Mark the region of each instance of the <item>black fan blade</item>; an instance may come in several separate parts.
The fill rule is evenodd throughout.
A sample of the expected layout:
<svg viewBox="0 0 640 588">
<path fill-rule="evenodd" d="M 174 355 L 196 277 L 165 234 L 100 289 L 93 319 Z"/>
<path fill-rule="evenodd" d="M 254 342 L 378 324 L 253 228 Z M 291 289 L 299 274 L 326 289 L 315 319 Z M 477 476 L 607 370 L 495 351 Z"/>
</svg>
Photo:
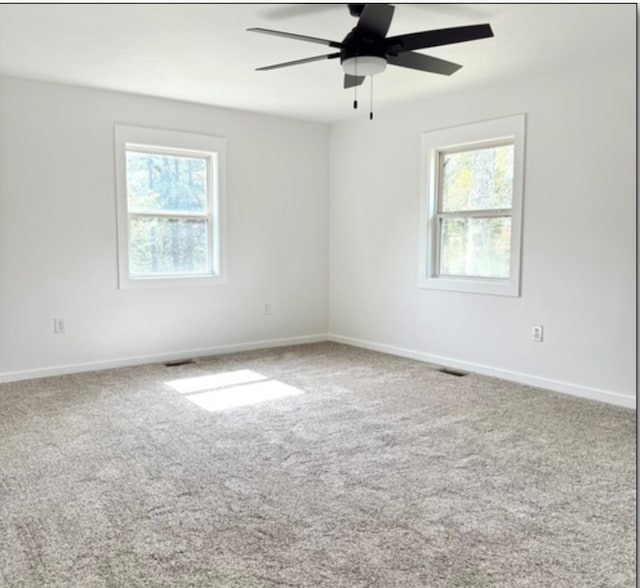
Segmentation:
<svg viewBox="0 0 640 588">
<path fill-rule="evenodd" d="M 256 68 L 256 71 L 263 71 L 296 65 L 306 63 L 328 59 L 336 58 L 340 56 L 340 52 L 336 53 L 323 55 L 291 61 L 258 68 Z"/>
<path fill-rule="evenodd" d="M 304 41 L 316 43 L 332 47 L 339 48 L 343 47 L 341 42 L 340 42 L 314 37 L 296 34 L 257 27 L 258 28 L 250 28 L 246 31 L 261 33 Z"/>
<path fill-rule="evenodd" d="M 489 24 L 482 24 L 419 32 L 386 38 L 387 50 L 392 53 L 417 50 L 433 47 L 463 42 L 485 38 L 493 37 L 493 33 Z"/>
<path fill-rule="evenodd" d="M 345 89 L 357 86 L 362 84 L 365 79 L 365 76 L 356 76 L 345 74 L 344 79 L 344 87 Z"/>
<path fill-rule="evenodd" d="M 399 66 L 422 71 L 444 75 L 450 75 L 454 73 L 463 66 L 444 60 L 419 53 L 413 52 L 404 52 L 396 56 L 387 56 L 388 64 Z"/>
<path fill-rule="evenodd" d="M 394 11 L 394 7 L 387 4 L 366 4 L 356 26 L 356 30 L 372 34 L 378 37 L 384 38 L 388 32 L 392 19 Z"/>
</svg>

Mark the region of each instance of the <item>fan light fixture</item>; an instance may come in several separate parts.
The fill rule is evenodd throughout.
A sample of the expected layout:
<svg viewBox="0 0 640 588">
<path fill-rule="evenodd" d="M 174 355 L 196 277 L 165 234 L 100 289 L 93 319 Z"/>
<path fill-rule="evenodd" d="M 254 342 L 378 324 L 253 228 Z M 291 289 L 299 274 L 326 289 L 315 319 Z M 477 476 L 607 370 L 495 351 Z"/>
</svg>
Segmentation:
<svg viewBox="0 0 640 588">
<path fill-rule="evenodd" d="M 344 59 L 341 64 L 345 74 L 353 76 L 366 76 L 375 75 L 381 73 L 385 70 L 388 61 L 382 57 L 372 56 L 358 56 Z"/>
</svg>

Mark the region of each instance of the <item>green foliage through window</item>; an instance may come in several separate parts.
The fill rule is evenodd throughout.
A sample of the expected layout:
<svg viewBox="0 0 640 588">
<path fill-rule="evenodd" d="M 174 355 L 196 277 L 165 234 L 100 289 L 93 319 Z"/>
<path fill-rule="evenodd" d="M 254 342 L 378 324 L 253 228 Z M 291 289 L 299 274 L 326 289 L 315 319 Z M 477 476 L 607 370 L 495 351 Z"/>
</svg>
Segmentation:
<svg viewBox="0 0 640 588">
<path fill-rule="evenodd" d="M 438 216 L 440 240 L 440 260 L 439 275 L 507 279 L 510 271 L 511 212 L 513 197 L 513 168 L 514 146 L 510 144 L 484 147 L 462 151 L 441 152 L 439 157 L 440 171 L 440 191 Z"/>
<path fill-rule="evenodd" d="M 210 198 L 208 186 L 209 161 L 207 157 L 195 157 L 172 154 L 126 150 L 126 165 L 127 204 L 129 215 L 129 273 L 143 276 L 205 273 L 210 271 Z"/>
<path fill-rule="evenodd" d="M 137 275 L 152 274 L 186 274 L 203 273 L 207 271 L 207 221 L 143 217 L 133 217 L 130 221 L 130 272 Z"/>
<path fill-rule="evenodd" d="M 511 208 L 513 195 L 513 144 L 504 146 L 485 148 L 474 150 L 442 154 L 442 177 L 441 212 L 453 211 L 501 209 Z"/>
<path fill-rule="evenodd" d="M 203 158 L 182 157 L 182 156 L 126 151 L 128 211 L 133 212 L 183 212 L 204 213 L 207 209 L 207 160 Z"/>
<path fill-rule="evenodd" d="M 497 218 L 448 218 L 442 220 L 441 266 L 440 275 L 500 278 L 509 278 L 511 226 L 511 219 L 507 216 Z"/>
</svg>

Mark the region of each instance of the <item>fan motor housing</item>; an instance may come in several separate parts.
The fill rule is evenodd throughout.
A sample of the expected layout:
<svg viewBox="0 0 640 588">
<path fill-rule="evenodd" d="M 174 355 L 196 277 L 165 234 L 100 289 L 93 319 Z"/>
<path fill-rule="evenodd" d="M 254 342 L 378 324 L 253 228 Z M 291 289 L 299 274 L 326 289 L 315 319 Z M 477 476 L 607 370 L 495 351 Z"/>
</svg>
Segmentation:
<svg viewBox="0 0 640 588">
<path fill-rule="evenodd" d="M 347 59 L 365 56 L 382 58 L 386 60 L 387 49 L 385 44 L 384 39 L 379 39 L 364 35 L 355 28 L 342 41 L 343 46 L 340 52 L 340 59 L 341 63 Z"/>
</svg>

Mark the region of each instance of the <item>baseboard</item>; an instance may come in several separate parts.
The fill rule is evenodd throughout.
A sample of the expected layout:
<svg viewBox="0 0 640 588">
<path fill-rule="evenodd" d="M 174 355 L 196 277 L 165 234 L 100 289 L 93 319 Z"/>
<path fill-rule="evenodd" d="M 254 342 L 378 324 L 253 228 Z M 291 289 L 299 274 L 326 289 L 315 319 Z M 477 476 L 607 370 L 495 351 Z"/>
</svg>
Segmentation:
<svg viewBox="0 0 640 588">
<path fill-rule="evenodd" d="M 0 373 L 0 383 L 47 377 L 74 373 L 94 371 L 179 360 L 227 354 L 246 351 L 328 341 L 326 333 L 313 335 L 265 340 L 224 345 L 213 347 L 193 349 L 163 353 L 96 361 L 92 362 L 71 364 L 26 370 Z"/>
<path fill-rule="evenodd" d="M 607 403 L 636 410 L 636 397 L 606 391 L 551 379 L 459 360 L 361 339 L 332 334 L 316 334 L 306 336 L 283 338 L 248 342 L 162 353 L 56 366 L 26 370 L 0 373 L 0 383 L 47 377 L 75 373 L 101 370 L 219 355 L 254 350 L 328 341 L 336 342 L 420 361 L 432 364 L 481 374 L 544 389 Z"/>
<path fill-rule="evenodd" d="M 355 338 L 347 337 L 329 333 L 328 340 L 380 352 L 416 360 L 445 367 L 472 372 L 535 387 L 598 401 L 623 407 L 636 409 L 636 397 L 614 393 L 602 390 L 551 379 L 459 360 L 447 357 L 439 356 L 398 347 Z"/>
</svg>

